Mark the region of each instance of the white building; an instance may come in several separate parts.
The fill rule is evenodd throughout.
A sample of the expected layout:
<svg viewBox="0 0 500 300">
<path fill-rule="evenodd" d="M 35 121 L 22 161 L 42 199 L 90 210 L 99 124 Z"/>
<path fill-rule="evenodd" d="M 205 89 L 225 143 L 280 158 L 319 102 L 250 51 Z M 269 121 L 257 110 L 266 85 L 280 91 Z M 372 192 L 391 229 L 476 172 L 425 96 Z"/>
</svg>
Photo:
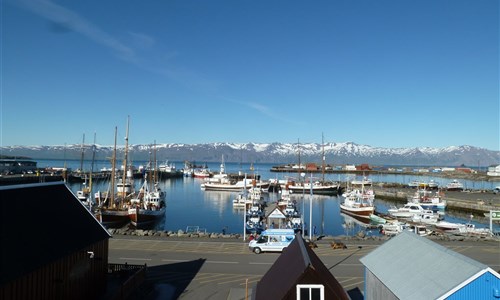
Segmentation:
<svg viewBox="0 0 500 300">
<path fill-rule="evenodd" d="M 500 176 L 500 165 L 496 165 L 498 166 L 491 166 L 488 168 L 487 175 L 490 176 Z"/>
</svg>

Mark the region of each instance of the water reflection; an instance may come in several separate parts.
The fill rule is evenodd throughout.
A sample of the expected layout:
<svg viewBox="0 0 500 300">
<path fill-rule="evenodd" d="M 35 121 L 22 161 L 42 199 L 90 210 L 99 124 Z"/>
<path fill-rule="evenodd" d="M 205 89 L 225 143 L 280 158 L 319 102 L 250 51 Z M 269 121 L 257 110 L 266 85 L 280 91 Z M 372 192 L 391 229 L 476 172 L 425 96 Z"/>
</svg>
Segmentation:
<svg viewBox="0 0 500 300">
<path fill-rule="evenodd" d="M 231 192 L 201 191 L 200 184 L 204 181 L 193 178 L 172 178 L 160 181 L 160 187 L 167 193 L 166 198 L 167 206 L 166 217 L 164 221 L 157 229 L 175 231 L 180 229 L 186 230 L 187 226 L 199 226 L 210 232 L 221 232 L 223 228 L 232 233 L 243 233 L 243 210 L 233 209 L 232 200 L 238 193 Z M 354 235 L 361 231 L 369 235 L 378 235 L 378 229 L 369 229 L 341 214 L 339 204 L 341 197 L 320 195 L 309 195 L 306 190 L 304 194 L 300 193 L 292 194 L 291 199 L 298 202 L 298 208 L 303 215 L 306 229 L 310 228 L 310 217 L 312 212 L 312 226 L 316 226 L 318 235 Z M 394 174 L 372 174 L 368 176 L 374 182 L 389 182 L 406 183 L 418 178 L 413 176 Z M 470 220 L 470 214 L 446 210 L 445 218 L 447 221 L 465 223 Z M 270 165 L 263 165 L 259 167 L 261 178 L 283 178 L 297 176 L 297 174 L 283 173 L 278 174 L 269 172 Z M 375 199 L 376 211 L 385 213 L 391 205 L 402 205 L 401 203 L 379 199 Z M 490 185 L 500 185 L 493 182 L 476 182 L 462 181 L 466 187 L 475 187 L 486 188 Z M 338 174 L 327 174 L 325 179 L 340 181 L 352 179 L 352 175 Z M 471 222 L 481 227 L 488 227 L 488 221 L 484 216 L 474 215 Z M 98 190 L 106 191 L 110 183 L 106 181 L 99 181 L 94 183 L 93 188 L 94 192 Z M 275 202 L 279 199 L 280 195 L 276 193 L 263 194 L 265 202 Z M 451 180 L 429 176 L 418 179 L 423 180 L 429 180 L 433 179 L 442 184 Z M 239 165 L 235 164 L 226 164 L 227 172 L 237 172 Z M 69 184 L 70 189 L 75 192 L 82 188 L 80 183 Z M 137 190 L 141 184 L 141 180 L 137 179 L 134 183 Z M 357 180 L 362 180 L 363 175 L 353 177 Z M 210 168 L 218 170 L 218 164 L 214 165 Z M 499 230 L 499 225 L 495 222 L 495 230 Z M 312 203 L 312 211 L 309 210 Z"/>
</svg>

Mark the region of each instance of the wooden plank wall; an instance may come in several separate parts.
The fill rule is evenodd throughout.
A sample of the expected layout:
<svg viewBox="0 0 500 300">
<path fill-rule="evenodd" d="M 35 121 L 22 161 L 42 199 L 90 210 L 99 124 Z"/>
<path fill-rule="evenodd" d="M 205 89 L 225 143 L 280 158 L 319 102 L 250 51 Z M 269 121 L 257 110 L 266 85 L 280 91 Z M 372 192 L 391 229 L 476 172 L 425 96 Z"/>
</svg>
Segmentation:
<svg viewBox="0 0 500 300">
<path fill-rule="evenodd" d="M 22 299 L 94 299 L 105 293 L 107 281 L 108 249 L 108 239 L 102 241 L 71 254 L 61 259 L 32 272 L 12 282 L 6 284 L 0 288 L 0 299 Z M 89 251 L 94 252 L 94 257 L 90 259 Z"/>
</svg>

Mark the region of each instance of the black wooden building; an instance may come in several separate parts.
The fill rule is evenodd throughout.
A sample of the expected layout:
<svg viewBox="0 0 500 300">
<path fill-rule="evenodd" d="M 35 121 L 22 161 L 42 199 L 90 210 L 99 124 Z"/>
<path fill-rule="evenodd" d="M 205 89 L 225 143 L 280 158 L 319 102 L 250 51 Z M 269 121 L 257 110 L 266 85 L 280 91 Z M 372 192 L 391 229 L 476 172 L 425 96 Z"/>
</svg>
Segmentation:
<svg viewBox="0 0 500 300">
<path fill-rule="evenodd" d="M 109 234 L 78 199 L 74 195 L 63 182 L 5 186 L 0 187 L 0 299 L 95 299 L 105 293 L 107 280 Z"/>
</svg>

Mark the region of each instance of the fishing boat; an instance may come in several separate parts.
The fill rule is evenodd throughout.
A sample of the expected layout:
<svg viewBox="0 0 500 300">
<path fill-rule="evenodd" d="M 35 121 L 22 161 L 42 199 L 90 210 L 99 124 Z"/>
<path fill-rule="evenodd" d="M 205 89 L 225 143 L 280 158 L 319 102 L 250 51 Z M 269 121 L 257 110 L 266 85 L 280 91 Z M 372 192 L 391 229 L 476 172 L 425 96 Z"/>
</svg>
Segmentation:
<svg viewBox="0 0 500 300">
<path fill-rule="evenodd" d="M 370 179 L 365 176 L 364 175 L 362 179 L 355 179 L 351 181 L 351 185 L 354 186 L 362 186 L 360 185 L 367 186 L 371 186 L 372 184 L 372 179 Z"/>
<path fill-rule="evenodd" d="M 210 171 L 207 165 L 206 164 L 201 167 L 197 168 L 195 168 L 192 172 L 193 177 L 198 178 L 209 178 L 211 175 Z"/>
<path fill-rule="evenodd" d="M 443 194 L 440 192 L 433 192 L 426 189 L 418 189 L 410 198 L 409 196 L 408 202 L 420 205 L 425 209 L 432 210 L 445 210 L 447 203 L 445 199 L 442 198 Z"/>
<path fill-rule="evenodd" d="M 220 183 L 222 183 L 227 181 L 229 176 L 225 171 L 225 168 L 224 157 L 222 154 L 222 160 L 220 166 L 219 173 L 217 174 L 210 174 L 210 176 L 205 178 L 204 179 L 205 182 Z"/>
<path fill-rule="evenodd" d="M 356 217 L 364 219 L 369 220 L 371 215 L 374 213 L 375 208 L 372 199 L 362 197 L 359 193 L 345 193 L 341 196 L 345 199 L 340 205 L 340 210 L 346 214 Z"/>
<path fill-rule="evenodd" d="M 146 176 L 143 184 L 138 194 L 138 197 L 131 201 L 131 206 L 128 210 L 128 214 L 131 224 L 137 228 L 150 228 L 165 216 L 166 207 L 165 196 L 165 192 L 160 189 L 157 183 L 152 184 L 147 181 L 147 176 Z"/>
<path fill-rule="evenodd" d="M 124 172 L 124 177 L 122 177 L 121 185 L 115 185 L 116 155 L 117 129 L 115 126 L 115 138 L 112 162 L 112 166 L 111 179 L 109 187 L 105 197 L 101 199 L 101 192 L 97 192 L 97 195 L 100 202 L 95 214 L 97 219 L 102 223 L 102 225 L 108 228 L 117 228 L 121 227 L 129 222 L 129 215 L 128 211 L 130 198 L 129 198 L 132 194 L 132 190 L 127 188 L 127 182 L 130 182 L 131 178 L 127 178 L 126 172 Z M 127 170 L 128 150 L 129 122 L 127 120 L 127 128 L 125 140 L 126 141 L 124 163 L 124 170 Z"/>
<path fill-rule="evenodd" d="M 457 180 L 453 180 L 447 184 L 445 188 L 449 191 L 463 191 L 464 187 L 462 183 Z"/>
</svg>

